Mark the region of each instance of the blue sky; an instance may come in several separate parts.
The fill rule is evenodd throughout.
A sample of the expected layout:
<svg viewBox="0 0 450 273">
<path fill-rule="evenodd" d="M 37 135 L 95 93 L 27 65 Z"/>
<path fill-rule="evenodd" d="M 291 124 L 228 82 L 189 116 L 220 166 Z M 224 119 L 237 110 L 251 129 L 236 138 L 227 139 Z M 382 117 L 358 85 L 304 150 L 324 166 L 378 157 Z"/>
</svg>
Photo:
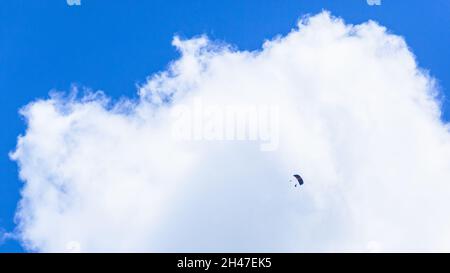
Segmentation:
<svg viewBox="0 0 450 273">
<path fill-rule="evenodd" d="M 175 33 L 186 38 L 206 33 L 211 39 L 225 41 L 243 50 L 254 50 L 259 48 L 264 40 L 291 31 L 299 17 L 308 13 L 315 14 L 325 9 L 351 23 L 357 24 L 372 19 L 389 28 L 393 33 L 403 36 L 417 57 L 420 66 L 430 70 L 432 76 L 438 79 L 444 95 L 450 96 L 450 0 L 423 1 L 419 0 L 400 1 L 383 0 L 381 6 L 368 6 L 365 0 L 310 1 L 294 0 L 272 1 L 267 0 L 191 1 L 82 0 L 82 6 L 68 6 L 64 0 L 4 0 L 0 5 L 0 120 L 3 128 L 0 133 L 0 229 L 10 231 L 14 229 L 14 215 L 19 196 L 21 183 L 18 179 L 16 163 L 9 160 L 8 153 L 14 149 L 17 136 L 25 131 L 25 123 L 18 114 L 19 108 L 38 98 L 45 98 L 51 89 L 68 90 L 73 83 L 103 90 L 114 98 L 136 96 L 136 84 L 144 82 L 147 76 L 165 68 L 170 61 L 177 57 L 177 52 L 170 44 Z M 12 240 L 8 240 L 0 245 L 0 252 L 22 251 L 20 245 Z M 443 100 L 444 120 L 450 120 L 449 101 Z"/>
</svg>

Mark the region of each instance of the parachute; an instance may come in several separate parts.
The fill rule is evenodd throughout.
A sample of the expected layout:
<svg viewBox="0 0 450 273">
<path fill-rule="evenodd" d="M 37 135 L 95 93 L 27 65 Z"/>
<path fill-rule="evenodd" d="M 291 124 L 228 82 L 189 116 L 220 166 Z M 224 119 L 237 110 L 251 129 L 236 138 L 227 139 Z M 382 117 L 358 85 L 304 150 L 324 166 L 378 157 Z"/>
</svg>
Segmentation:
<svg viewBox="0 0 450 273">
<path fill-rule="evenodd" d="M 297 174 L 292 175 L 297 179 L 298 183 L 300 186 L 304 184 L 303 180 L 301 176 Z M 297 184 L 294 186 L 297 187 Z"/>
</svg>

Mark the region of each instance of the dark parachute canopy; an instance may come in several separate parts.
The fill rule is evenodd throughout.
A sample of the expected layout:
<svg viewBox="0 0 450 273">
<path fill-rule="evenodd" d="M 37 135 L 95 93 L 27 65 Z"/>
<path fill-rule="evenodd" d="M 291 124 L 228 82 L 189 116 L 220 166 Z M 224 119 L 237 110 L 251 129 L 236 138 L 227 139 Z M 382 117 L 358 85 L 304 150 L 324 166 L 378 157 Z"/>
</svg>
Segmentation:
<svg viewBox="0 0 450 273">
<path fill-rule="evenodd" d="M 298 183 L 300 186 L 304 184 L 303 180 L 301 176 L 297 174 L 292 175 L 297 179 Z M 297 185 L 296 183 L 295 188 Z"/>
</svg>

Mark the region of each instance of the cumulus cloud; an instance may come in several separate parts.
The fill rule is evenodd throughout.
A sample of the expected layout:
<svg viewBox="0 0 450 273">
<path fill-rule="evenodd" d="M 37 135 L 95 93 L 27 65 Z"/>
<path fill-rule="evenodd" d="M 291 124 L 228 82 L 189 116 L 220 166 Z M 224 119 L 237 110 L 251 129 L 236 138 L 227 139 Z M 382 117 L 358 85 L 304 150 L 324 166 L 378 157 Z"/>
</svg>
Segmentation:
<svg viewBox="0 0 450 273">
<path fill-rule="evenodd" d="M 25 247 L 30 251 L 243 251 L 393 251 L 450 250 L 450 219 L 446 217 L 450 202 L 450 137 L 448 124 L 442 123 L 437 89 L 433 79 L 419 67 L 404 40 L 374 22 L 350 25 L 324 12 L 304 19 L 288 35 L 269 40 L 257 51 L 239 51 L 228 45 L 213 43 L 204 36 L 187 40 L 175 38 L 173 42 L 182 55 L 167 70 L 152 76 L 139 89 L 139 99 L 111 102 L 102 92 L 90 93 L 82 98 L 54 94 L 48 99 L 31 102 L 20 111 L 27 121 L 27 132 L 18 139 L 17 149 L 10 156 L 19 163 L 21 180 L 25 181 L 17 214 L 17 232 Z M 252 110 L 255 118 L 246 120 L 242 137 L 227 134 L 223 128 L 236 128 L 225 119 L 231 106 Z M 306 183 L 295 188 L 290 176 L 300 172 Z M 184 138 L 174 135 L 174 124 L 186 125 Z M 270 149 L 264 149 L 264 142 L 270 143 Z"/>
</svg>

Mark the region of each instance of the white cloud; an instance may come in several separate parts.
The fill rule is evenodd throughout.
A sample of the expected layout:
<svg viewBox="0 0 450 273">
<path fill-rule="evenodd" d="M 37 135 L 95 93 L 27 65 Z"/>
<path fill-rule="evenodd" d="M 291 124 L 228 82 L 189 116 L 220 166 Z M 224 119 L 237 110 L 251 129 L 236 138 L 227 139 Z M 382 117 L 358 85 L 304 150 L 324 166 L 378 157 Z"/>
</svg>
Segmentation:
<svg viewBox="0 0 450 273">
<path fill-rule="evenodd" d="M 0 246 L 5 243 L 5 241 L 9 240 L 13 240 L 17 239 L 15 235 L 14 234 L 10 232 L 6 232 L 3 228 L 0 228 Z"/>
<path fill-rule="evenodd" d="M 29 251 L 251 251 L 385 251 L 450 250 L 450 219 L 446 217 L 450 202 L 450 137 L 448 126 L 441 121 L 436 88 L 432 79 L 417 66 L 414 57 L 401 37 L 390 34 L 374 21 L 355 26 L 347 25 L 325 12 L 305 19 L 287 36 L 265 42 L 262 49 L 254 52 L 236 51 L 225 45 L 218 45 L 203 37 L 182 41 L 176 37 L 173 44 L 182 52 L 181 58 L 173 63 L 168 71 L 153 76 L 139 89 L 140 99 L 112 104 L 102 94 L 90 95 L 82 99 L 57 96 L 32 102 L 21 111 L 28 123 L 27 133 L 19 138 L 17 149 L 11 156 L 19 163 L 21 177 L 25 182 L 17 215 L 19 236 Z M 173 139 L 171 110 L 183 105 L 190 106 L 199 97 L 205 105 L 221 107 L 232 105 L 274 105 L 279 107 L 277 150 L 261 151 L 258 141 L 191 141 Z M 304 176 L 305 184 L 299 188 L 289 181 L 295 172 Z"/>
<path fill-rule="evenodd" d="M 0 228 L 0 245 L 3 244 L 4 240 L 5 241 L 7 233 L 6 234 L 4 230 Z"/>
</svg>

